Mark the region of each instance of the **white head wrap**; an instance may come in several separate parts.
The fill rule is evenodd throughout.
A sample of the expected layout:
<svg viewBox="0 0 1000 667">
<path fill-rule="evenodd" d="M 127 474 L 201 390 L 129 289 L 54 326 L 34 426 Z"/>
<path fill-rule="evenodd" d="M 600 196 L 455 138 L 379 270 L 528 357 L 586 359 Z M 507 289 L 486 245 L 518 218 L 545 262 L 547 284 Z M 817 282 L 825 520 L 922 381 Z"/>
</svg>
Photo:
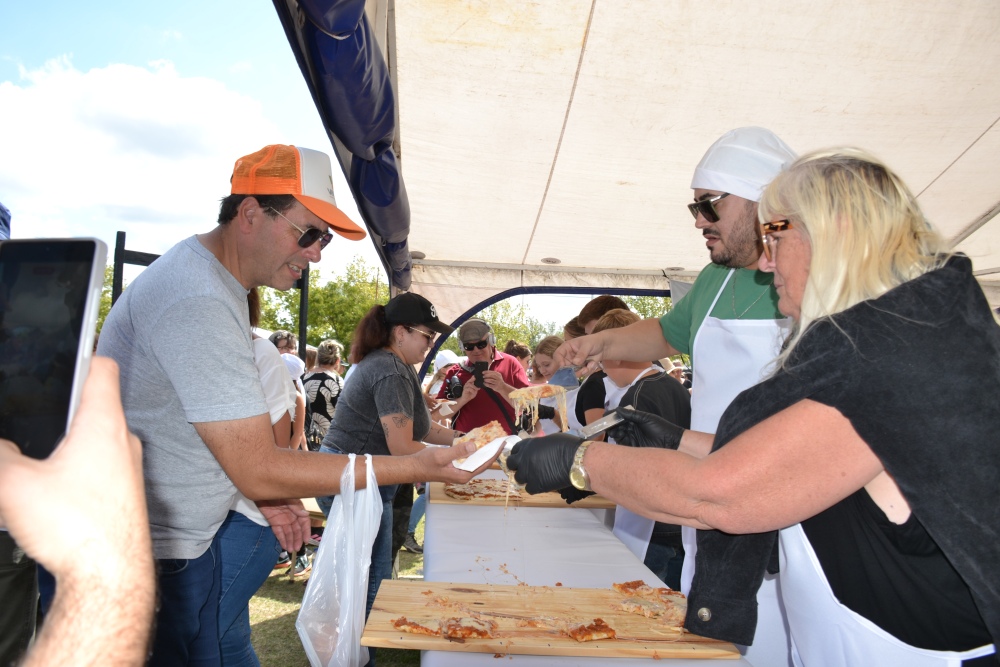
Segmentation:
<svg viewBox="0 0 1000 667">
<path fill-rule="evenodd" d="M 795 160 L 797 156 L 788 145 L 769 130 L 758 127 L 744 127 L 728 131 L 710 147 L 696 168 L 692 179 L 691 188 L 712 190 L 730 193 L 751 201 L 758 201 L 764 189 L 782 169 Z"/>
</svg>

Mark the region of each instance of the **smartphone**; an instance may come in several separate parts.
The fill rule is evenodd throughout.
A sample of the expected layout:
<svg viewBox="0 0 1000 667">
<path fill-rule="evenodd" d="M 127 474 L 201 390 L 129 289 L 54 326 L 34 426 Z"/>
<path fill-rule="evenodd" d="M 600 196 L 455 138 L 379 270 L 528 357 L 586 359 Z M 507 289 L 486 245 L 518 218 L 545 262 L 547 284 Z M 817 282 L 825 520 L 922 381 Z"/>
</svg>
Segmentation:
<svg viewBox="0 0 1000 667">
<path fill-rule="evenodd" d="M 76 239 L 20 239 L 0 242 L 0 436 L 17 444 L 25 455 L 39 460 L 48 457 L 63 438 L 77 406 L 93 350 L 95 330 L 108 247 L 97 238 Z"/>
<path fill-rule="evenodd" d="M 483 372 L 489 369 L 489 363 L 484 361 L 478 361 L 473 364 L 474 385 L 479 388 L 484 388 L 484 379 Z"/>
</svg>

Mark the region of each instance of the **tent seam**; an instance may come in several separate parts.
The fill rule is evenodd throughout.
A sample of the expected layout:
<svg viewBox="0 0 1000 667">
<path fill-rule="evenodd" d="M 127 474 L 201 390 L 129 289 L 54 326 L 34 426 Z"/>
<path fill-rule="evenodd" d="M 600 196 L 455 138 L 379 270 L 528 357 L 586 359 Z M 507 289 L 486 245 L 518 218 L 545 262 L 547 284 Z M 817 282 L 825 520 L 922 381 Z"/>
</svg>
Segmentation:
<svg viewBox="0 0 1000 667">
<path fill-rule="evenodd" d="M 573 105 L 584 58 L 586 54 L 588 42 L 596 6 L 597 0 L 592 0 L 576 70 L 574 76 L 573 82 L 562 125 L 548 176 L 533 226 L 521 263 L 526 263 L 540 220 L 555 171 L 569 118 Z"/>
</svg>

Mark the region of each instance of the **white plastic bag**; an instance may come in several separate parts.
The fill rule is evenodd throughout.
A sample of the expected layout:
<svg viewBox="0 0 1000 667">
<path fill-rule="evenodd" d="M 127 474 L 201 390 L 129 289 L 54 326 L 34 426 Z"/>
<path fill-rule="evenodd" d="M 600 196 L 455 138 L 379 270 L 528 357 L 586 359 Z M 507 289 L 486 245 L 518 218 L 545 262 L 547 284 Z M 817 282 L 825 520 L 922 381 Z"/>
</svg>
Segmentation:
<svg viewBox="0 0 1000 667">
<path fill-rule="evenodd" d="M 355 491 L 354 469 L 355 455 L 350 453 L 348 464 L 341 477 L 341 491 L 334 499 L 322 540 L 318 549 L 296 624 L 296 628 L 312 667 L 359 667 L 369 661 L 368 649 L 359 644 L 365 623 L 365 610 L 372 548 L 381 521 L 382 504 L 370 455 L 366 455 L 366 489 Z"/>
</svg>

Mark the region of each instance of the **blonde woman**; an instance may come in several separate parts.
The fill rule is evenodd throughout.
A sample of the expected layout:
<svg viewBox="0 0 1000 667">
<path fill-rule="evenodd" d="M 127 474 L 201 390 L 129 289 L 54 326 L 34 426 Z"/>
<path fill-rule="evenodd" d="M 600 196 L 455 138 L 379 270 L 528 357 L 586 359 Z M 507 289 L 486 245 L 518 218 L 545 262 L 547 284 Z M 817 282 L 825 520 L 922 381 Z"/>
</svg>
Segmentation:
<svg viewBox="0 0 1000 667">
<path fill-rule="evenodd" d="M 697 563 L 685 627 L 693 633 L 752 644 L 755 627 L 755 593 L 775 548 L 780 556 L 780 591 L 787 612 L 795 664 L 833 666 L 874 665 L 941 666 L 995 663 L 993 643 L 1000 639 L 1000 506 L 993 500 L 1000 485 L 1000 403 L 1000 329 L 966 256 L 948 256 L 948 244 L 925 219 L 913 195 L 894 172 L 863 150 L 837 149 L 804 155 L 773 180 L 760 201 L 761 270 L 773 274 L 781 311 L 796 323 L 770 378 L 740 394 L 725 411 L 716 436 L 684 430 L 653 415 L 618 409 L 627 421 L 611 436 L 636 448 L 586 442 L 562 434 L 515 446 L 507 464 L 532 493 L 568 486 L 589 487 L 644 516 L 699 528 Z M 926 359 L 947 359 L 950 371 L 946 384 Z M 607 349 L 590 348 L 590 357 L 600 359 Z"/>
</svg>

